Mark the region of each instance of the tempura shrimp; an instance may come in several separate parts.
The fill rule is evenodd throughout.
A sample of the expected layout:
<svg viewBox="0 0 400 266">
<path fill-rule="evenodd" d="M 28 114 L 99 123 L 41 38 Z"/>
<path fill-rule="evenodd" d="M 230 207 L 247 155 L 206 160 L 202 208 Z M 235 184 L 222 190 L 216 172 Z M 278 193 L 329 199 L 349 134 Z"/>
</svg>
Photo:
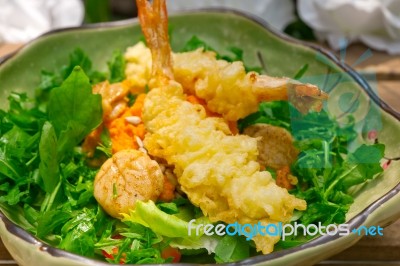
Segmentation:
<svg viewBox="0 0 400 266">
<path fill-rule="evenodd" d="M 301 112 L 305 113 L 310 110 L 321 111 L 323 100 L 327 99 L 328 95 L 320 90 L 317 86 L 310 84 L 304 84 L 288 78 L 278 78 L 265 75 L 260 75 L 254 72 L 246 73 L 243 63 L 238 61 L 232 63 L 222 60 L 217 60 L 215 53 L 199 49 L 195 51 L 174 54 L 174 73 L 176 81 L 182 84 L 185 91 L 205 100 L 210 111 L 221 114 L 227 121 L 235 121 L 257 111 L 259 103 L 263 101 L 288 100 Z"/>
<path fill-rule="evenodd" d="M 94 181 L 94 196 L 98 202 L 107 213 L 116 218 L 121 218 L 121 213 L 129 213 L 129 210 L 134 209 L 137 200 L 146 201 L 151 200 L 155 201 L 161 193 L 164 185 L 164 177 L 160 167 L 157 162 L 153 160 L 145 153 L 141 151 L 132 150 L 123 150 L 116 153 L 103 164 Z"/>
<path fill-rule="evenodd" d="M 195 95 L 199 98 L 205 100 L 208 110 L 222 115 L 227 121 L 236 121 L 258 110 L 259 103 L 263 101 L 288 100 L 301 112 L 305 113 L 310 110 L 321 111 L 323 101 L 327 99 L 328 95 L 316 86 L 311 84 L 304 84 L 297 81 L 284 77 L 278 78 L 260 74 L 253 72 L 246 73 L 245 69 L 242 62 L 236 62 L 230 63 L 226 61 L 217 59 L 214 52 L 199 49 L 194 51 L 182 53 L 173 53 L 172 56 L 174 62 L 173 69 L 174 78 L 178 83 L 182 85 L 184 92 L 190 95 Z M 128 50 L 126 56 L 128 60 L 127 69 L 134 69 L 126 72 L 128 79 L 137 80 L 137 73 L 150 73 L 151 62 L 144 63 L 141 57 L 149 58 L 150 51 L 141 43 L 138 44 Z M 150 76 L 142 74 L 141 79 L 150 78 Z"/>
<path fill-rule="evenodd" d="M 145 147 L 151 155 L 162 159 L 172 166 L 182 190 L 193 204 L 200 207 L 203 213 L 213 222 L 222 221 L 228 223 L 238 222 L 255 224 L 259 222 L 264 225 L 274 223 L 290 221 L 294 209 L 302 210 L 306 209 L 306 202 L 289 194 L 287 190 L 277 186 L 269 172 L 260 170 L 260 165 L 257 161 L 257 139 L 243 135 L 231 135 L 225 118 L 207 117 L 204 107 L 198 104 L 188 103 L 182 85 L 174 80 L 174 72 L 172 66 L 172 53 L 168 42 L 167 19 L 165 0 L 154 0 L 151 4 L 145 0 L 137 0 L 140 22 L 148 45 L 152 53 L 153 66 L 151 79 L 149 84 L 151 89 L 145 100 L 143 110 L 143 120 L 148 132 L 144 141 Z M 275 243 L 279 240 L 279 236 L 257 236 L 253 238 L 257 248 L 264 253 L 270 253 L 273 249 Z M 203 98 L 208 100 L 219 98 L 223 102 L 230 97 L 230 93 L 218 94 L 219 87 L 213 87 L 213 83 L 207 83 L 206 93 L 212 96 Z M 315 94 L 314 87 L 303 85 L 307 95 L 307 88 L 310 88 L 310 96 Z M 271 88 L 271 96 L 282 87 Z M 241 83 L 241 80 L 230 79 L 231 81 Z M 254 95 L 254 105 L 259 100 Z M 241 97 L 234 98 L 237 104 Z M 317 97 L 322 93 L 317 92 Z"/>
</svg>

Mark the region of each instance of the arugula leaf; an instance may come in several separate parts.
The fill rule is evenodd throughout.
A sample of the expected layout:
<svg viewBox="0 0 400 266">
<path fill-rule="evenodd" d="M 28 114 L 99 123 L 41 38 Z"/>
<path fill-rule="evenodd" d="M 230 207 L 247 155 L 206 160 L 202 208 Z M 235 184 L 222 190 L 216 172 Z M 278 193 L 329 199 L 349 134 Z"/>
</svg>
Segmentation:
<svg viewBox="0 0 400 266">
<path fill-rule="evenodd" d="M 60 132 L 59 136 L 58 147 L 57 152 L 60 159 L 59 158 L 60 162 L 64 157 L 66 153 L 67 154 L 72 151 L 73 148 L 81 142 L 88 133 L 92 131 L 91 127 L 87 127 L 87 125 L 80 123 L 79 122 L 74 120 L 71 120 L 67 122 L 67 126 L 65 129 Z"/>
<path fill-rule="evenodd" d="M 37 228 L 37 237 L 42 238 L 53 231 L 57 227 L 62 225 L 73 217 L 71 213 L 60 210 L 53 210 L 43 213 L 37 221 L 38 225 Z"/>
<path fill-rule="evenodd" d="M 202 48 L 206 51 L 211 51 L 216 53 L 216 58 L 225 60 L 229 62 L 240 61 L 244 63 L 243 56 L 243 51 L 241 48 L 235 47 L 233 46 L 228 48 L 228 51 L 233 55 L 223 55 L 219 53 L 213 48 L 195 35 L 193 37 L 186 42 L 184 46 L 181 50 L 181 52 L 185 52 L 192 51 L 197 49 Z M 245 64 L 244 65 L 246 72 L 253 71 L 260 73 L 263 71 L 262 67 L 250 67 Z"/>
<path fill-rule="evenodd" d="M 205 42 L 197 37 L 195 34 L 194 36 L 186 42 L 184 46 L 181 50 L 181 52 L 187 52 L 196 50 L 200 48 L 204 48 L 205 51 L 211 51 L 216 52 L 216 50 L 215 50 Z"/>
<path fill-rule="evenodd" d="M 158 203 L 157 206 L 158 208 L 168 214 L 175 214 L 179 213 L 178 205 L 173 202 L 164 202 L 162 203 Z"/>
<path fill-rule="evenodd" d="M 121 51 L 117 50 L 118 51 L 114 51 L 114 52 L 111 59 L 108 63 L 109 73 L 110 73 L 109 80 L 110 83 L 114 83 L 122 81 L 125 79 L 125 64 L 126 66 L 125 60 Z"/>
<path fill-rule="evenodd" d="M 339 189 L 342 191 L 347 191 L 350 187 L 364 182 L 369 179 L 373 179 L 373 176 L 383 171 L 383 170 L 380 164 L 380 161 L 384 154 L 385 145 L 381 144 L 367 145 L 363 144 L 347 157 L 343 164 L 343 166 L 341 170 L 342 174 L 331 183 L 325 192 L 327 196 L 334 188 Z"/>
<path fill-rule="evenodd" d="M 133 250 L 129 252 L 127 258 L 130 263 L 139 264 L 158 264 L 166 262 L 165 260 L 161 258 L 161 254 L 159 250 L 153 248 L 150 248 L 146 249 L 141 249 Z M 117 262 L 119 261 L 114 261 Z"/>
<path fill-rule="evenodd" d="M 61 230 L 63 237 L 58 247 L 80 255 L 85 256 L 93 257 L 94 253 L 94 245 L 96 232 L 94 227 L 93 222 L 95 215 L 93 211 L 85 208 L 72 219 L 66 223 L 64 225 Z"/>
<path fill-rule="evenodd" d="M 38 89 L 42 90 L 43 91 L 48 91 L 55 87 L 56 87 L 60 86 L 63 80 L 61 77 L 52 72 L 44 70 L 42 70 L 41 73 L 41 81 L 38 87 Z"/>
<path fill-rule="evenodd" d="M 31 160 L 35 157 L 37 153 L 36 149 L 37 147 L 37 143 L 41 134 L 37 133 L 32 136 L 19 127 L 14 125 L 11 130 L 5 133 L 0 139 L 0 146 L 3 146 L 6 154 L 8 158 L 13 159 L 15 163 L 21 164 L 25 164 L 27 160 Z"/>
<path fill-rule="evenodd" d="M 101 133 L 100 138 L 101 142 L 100 142 L 99 146 L 96 147 L 96 151 L 97 150 L 101 152 L 108 158 L 112 157 L 112 144 L 110 134 L 107 128 L 105 127 L 104 127 Z"/>
<path fill-rule="evenodd" d="M 88 73 L 91 72 L 92 68 L 92 63 L 88 56 L 85 53 L 81 48 L 76 48 L 69 56 L 70 61 L 68 65 L 64 66 L 61 70 L 62 76 L 64 80 L 70 75 L 76 66 L 80 66 L 84 72 Z"/>
<path fill-rule="evenodd" d="M 307 209 L 303 214 L 300 219 L 301 223 L 305 225 L 312 224 L 310 223 L 320 222 L 325 225 L 336 223 L 339 224 L 345 222 L 345 215 L 348 210 L 348 205 L 340 206 L 342 205 L 333 204 L 329 202 L 325 201 L 319 201 L 308 204 Z"/>
<path fill-rule="evenodd" d="M 23 196 L 29 192 L 25 191 L 20 191 L 20 189 L 18 185 L 16 185 L 4 196 L 0 196 L 0 203 L 6 202 L 11 206 L 15 205 L 20 202 L 22 196 Z"/>
<path fill-rule="evenodd" d="M 306 225 L 319 222 L 323 224 L 336 223 L 343 223 L 353 198 L 349 191 L 351 187 L 365 182 L 382 172 L 380 161 L 384 153 L 384 145 L 380 144 L 368 145 L 362 145 L 353 151 L 349 151 L 349 145 L 357 136 L 354 119 L 349 117 L 346 125 L 341 125 L 325 111 L 318 112 L 311 112 L 305 115 L 300 114 L 289 102 L 276 101 L 260 104 L 259 111 L 239 121 L 238 126 L 241 131 L 248 126 L 257 123 L 265 123 L 282 127 L 290 131 L 295 141 L 295 146 L 301 151 L 297 159 L 291 166 L 291 171 L 298 179 L 297 188 L 289 192 L 307 201 L 308 208 L 298 216 L 295 221 Z M 303 75 L 306 67 L 303 67 L 297 75 Z M 301 243 L 300 239 L 292 239 L 293 243 Z"/>
<path fill-rule="evenodd" d="M 8 115 L 6 111 L 0 109 L 0 136 L 7 132 L 8 131 L 12 128 L 13 124 L 8 121 L 7 116 Z"/>
<path fill-rule="evenodd" d="M 61 158 L 65 154 L 82 141 L 82 139 L 101 123 L 102 117 L 101 96 L 96 94 L 92 94 L 91 86 L 89 80 L 80 67 L 75 67 L 70 76 L 65 80 L 61 86 L 52 90 L 50 96 L 48 107 L 48 114 L 50 122 L 53 124 L 58 140 L 58 153 Z"/>
<path fill-rule="evenodd" d="M 8 191 L 10 188 L 10 184 L 7 182 L 3 183 L 0 185 L 0 191 Z"/>
<path fill-rule="evenodd" d="M 87 75 L 92 85 L 103 81 L 107 79 L 107 75 L 108 74 L 92 70 L 92 63 L 90 59 L 86 54 L 81 48 L 76 48 L 69 56 L 69 63 L 65 65 L 61 68 L 59 72 L 54 72 L 46 70 L 41 70 L 41 81 L 39 85 L 35 91 L 35 96 L 38 106 L 40 110 L 45 111 L 47 103 L 49 99 L 49 94 L 51 90 L 57 87 L 61 86 L 62 82 L 69 77 L 72 72 L 76 66 L 80 66 Z"/>
<path fill-rule="evenodd" d="M 50 122 L 45 122 L 43 127 L 40 141 L 39 146 L 39 152 L 41 160 L 39 166 L 39 173 L 43 180 L 44 189 L 47 193 L 51 193 L 55 188 L 60 181 L 59 168 L 59 163 L 57 153 L 57 140 L 55 132 L 53 127 Z"/>
<path fill-rule="evenodd" d="M 94 257 L 94 244 L 104 235 L 113 236 L 118 231 L 129 226 L 120 223 L 117 229 L 116 221 L 105 214 L 93 197 L 93 181 L 98 169 L 93 169 L 86 165 L 84 154 L 76 147 L 89 132 L 102 121 L 101 95 L 93 95 L 89 79 L 80 67 L 72 68 L 72 73 L 67 76 L 67 66 L 62 73 L 42 72 L 42 80 L 35 99 L 29 98 L 26 94 L 12 93 L 9 97 L 10 106 L 8 111 L 0 110 L 0 208 L 25 229 L 33 233 L 50 244 L 78 254 Z M 85 55 L 78 53 L 70 58 L 72 67 L 79 61 L 88 70 L 92 80 L 95 72 L 91 70 L 91 65 Z M 155 239 L 150 243 L 145 242 L 150 248 Z M 107 135 L 101 137 L 107 140 Z"/>
<path fill-rule="evenodd" d="M 18 169 L 11 160 L 8 159 L 3 149 L 0 149 L 0 174 L 1 174 L 13 180 L 17 180 L 20 176 Z"/>
<path fill-rule="evenodd" d="M 262 123 L 269 124 L 277 126 L 282 127 L 288 130 L 291 130 L 291 121 L 292 113 L 296 113 L 297 111 L 289 105 L 289 103 L 285 101 L 276 101 L 272 102 L 266 102 L 260 103 L 258 112 L 251 114 L 244 118 L 238 121 L 238 128 L 241 133 L 246 127 L 258 123 Z"/>
<path fill-rule="evenodd" d="M 304 64 L 298 71 L 294 76 L 294 78 L 292 79 L 298 80 L 305 74 L 308 69 L 309 65 L 308 64 Z"/>
<path fill-rule="evenodd" d="M 80 134 L 83 137 L 100 124 L 102 116 L 101 101 L 101 96 L 97 94 L 92 94 L 92 89 L 88 78 L 83 71 L 81 67 L 75 67 L 71 74 L 63 83 L 60 87 L 56 88 L 51 92 L 48 107 L 48 113 L 49 119 L 52 123 L 57 134 L 60 135 L 60 132 L 68 128 L 68 124 L 72 121 L 78 124 L 85 126 L 86 130 Z"/>
<path fill-rule="evenodd" d="M 35 226 L 37 229 L 37 220 L 39 216 L 39 212 L 34 208 L 30 206 L 31 205 L 25 203 L 23 207 L 24 212 L 24 216 L 28 222 Z"/>
<path fill-rule="evenodd" d="M 44 113 L 39 110 L 34 105 L 34 101 L 33 103 L 31 98 L 30 100 L 25 93 L 17 93 L 13 92 L 8 98 L 9 102 L 9 110 L 7 116 L 8 120 L 12 123 L 16 125 L 27 132 L 27 133 L 36 132 L 41 128 L 42 121 L 46 118 Z"/>
</svg>

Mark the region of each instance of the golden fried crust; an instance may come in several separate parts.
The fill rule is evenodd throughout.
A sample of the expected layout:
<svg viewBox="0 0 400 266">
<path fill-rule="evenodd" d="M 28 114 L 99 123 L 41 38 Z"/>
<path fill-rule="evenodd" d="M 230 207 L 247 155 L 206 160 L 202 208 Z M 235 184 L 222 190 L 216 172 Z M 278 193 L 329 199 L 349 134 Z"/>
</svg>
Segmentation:
<svg viewBox="0 0 400 266">
<path fill-rule="evenodd" d="M 242 62 L 237 62 L 229 63 L 223 60 L 216 60 L 215 53 L 209 52 L 205 52 L 201 49 L 192 52 L 180 53 L 174 54 L 174 73 L 176 81 L 182 84 L 184 91 L 193 94 L 207 101 L 207 107 L 213 112 L 222 114 L 225 119 L 231 121 L 237 121 L 238 119 L 258 110 L 258 100 L 256 95 L 252 91 L 252 82 L 250 78 L 246 73 Z"/>
<path fill-rule="evenodd" d="M 258 110 L 258 104 L 263 101 L 288 100 L 301 112 L 305 113 L 311 110 L 320 111 L 323 105 L 323 101 L 327 99 L 328 95 L 320 90 L 318 87 L 310 84 L 303 84 L 297 81 L 286 78 L 278 78 L 265 75 L 260 75 L 254 72 L 247 73 L 242 62 L 236 62 L 230 63 L 223 60 L 217 60 L 214 52 L 205 51 L 199 49 L 191 52 L 177 53 L 173 54 L 174 63 L 173 70 L 173 75 L 167 71 L 164 70 L 157 72 L 160 76 L 164 71 L 170 76 L 174 76 L 175 80 L 181 84 L 185 93 L 196 96 L 206 101 L 207 107 L 210 111 L 220 114 L 228 121 L 236 121 Z M 138 73 L 150 73 L 151 63 L 143 63 L 138 64 L 128 63 L 128 68 L 133 67 L 135 71 L 127 75 L 128 79 L 136 81 Z M 140 62 L 140 54 L 148 54 L 150 50 L 137 46 L 135 50 L 131 49 L 128 56 L 131 61 Z M 159 84 L 163 84 L 166 82 L 164 77 Z M 159 57 L 161 53 L 157 52 L 155 56 Z M 160 66 L 153 66 L 159 69 Z M 170 58 L 166 61 L 170 62 Z"/>
<path fill-rule="evenodd" d="M 229 63 L 213 58 L 206 58 L 202 67 L 197 67 L 200 62 L 196 60 L 193 66 L 184 67 L 186 77 L 182 88 L 177 71 L 173 71 L 170 49 L 167 36 L 167 14 L 164 0 L 154 0 L 152 5 L 145 0 L 137 0 L 141 25 L 152 53 L 153 65 L 150 91 L 145 99 L 142 118 L 148 131 L 144 143 L 150 154 L 165 160 L 168 164 L 173 166 L 182 190 L 186 193 L 193 204 L 199 206 L 204 214 L 212 221 L 223 221 L 229 223 L 234 221 L 254 223 L 261 221 L 266 223 L 289 222 L 294 209 L 305 210 L 306 202 L 295 197 L 276 185 L 269 172 L 260 170 L 260 164 L 256 161 L 258 153 L 256 138 L 240 135 L 231 135 L 226 120 L 235 121 L 257 110 L 259 97 L 253 89 L 258 77 L 255 73 L 246 74 L 242 62 Z M 219 113 L 227 120 L 205 117 L 204 107 L 186 101 L 183 91 L 188 89 L 207 102 L 209 110 Z M 277 237 L 265 236 L 261 240 L 255 239 L 257 249 L 267 253 L 271 252 Z M 288 99 L 288 91 L 280 90 L 282 99 Z M 175 57 L 175 68 L 180 66 L 179 60 Z M 200 72 L 190 73 L 190 69 L 195 68 Z M 195 53 L 187 53 L 186 61 Z M 209 55 L 200 51 L 199 61 L 202 55 Z M 276 88 L 264 88 L 274 92 Z M 192 81 L 194 87 L 187 88 Z"/>
<path fill-rule="evenodd" d="M 227 127 L 224 119 L 207 117 L 201 106 L 185 101 L 182 87 L 177 83 L 172 81 L 167 85 L 161 88 L 155 88 L 148 93 L 144 103 L 143 120 L 149 133 L 145 136 L 144 145 L 150 154 L 166 160 L 168 164 L 175 166 L 174 170 L 182 189 L 187 195 L 193 204 L 200 207 L 203 213 L 212 221 L 222 221 L 229 223 L 245 219 L 254 224 L 261 220 L 267 219 L 273 222 L 289 222 L 294 209 L 304 210 L 306 206 L 305 201 L 290 195 L 287 190 L 276 185 L 269 172 L 260 170 L 260 166 L 257 160 L 258 153 L 257 139 L 243 135 L 229 135 L 222 129 Z M 265 236 L 257 248 L 266 253 L 271 251 L 277 238 Z"/>
</svg>

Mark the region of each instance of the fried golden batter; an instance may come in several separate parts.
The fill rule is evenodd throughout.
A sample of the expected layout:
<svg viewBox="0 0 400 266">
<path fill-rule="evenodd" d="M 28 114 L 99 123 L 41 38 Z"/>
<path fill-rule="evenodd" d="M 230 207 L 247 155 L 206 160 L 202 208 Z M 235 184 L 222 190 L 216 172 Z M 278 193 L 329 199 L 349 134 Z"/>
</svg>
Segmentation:
<svg viewBox="0 0 400 266">
<path fill-rule="evenodd" d="M 146 148 L 151 155 L 164 159 L 169 164 L 175 167 L 174 171 L 178 178 L 178 182 L 193 204 L 200 207 L 203 213 L 212 221 L 251 223 L 261 222 L 265 224 L 290 221 L 294 209 L 305 210 L 306 202 L 289 194 L 286 189 L 281 188 L 276 185 L 269 172 L 260 170 L 260 166 L 257 160 L 257 139 L 243 135 L 231 135 L 225 119 L 207 117 L 204 108 L 200 105 L 187 102 L 182 85 L 173 80 L 171 61 L 171 51 L 168 43 L 167 28 L 167 17 L 165 4 L 164 0 L 154 0 L 152 4 L 144 0 L 138 0 L 139 18 L 148 44 L 152 52 L 153 66 L 151 85 L 152 90 L 148 94 L 144 102 L 143 119 L 148 131 L 144 143 Z M 254 238 L 258 250 L 267 253 L 272 252 L 274 244 L 278 241 L 280 237 L 259 236 Z M 230 96 L 226 94 L 218 94 L 219 87 L 212 87 L 214 83 L 207 83 L 208 91 L 216 90 L 211 98 L 205 100 L 219 99 L 225 105 L 224 99 Z M 246 82 L 234 75 L 226 80 L 236 83 Z M 220 112 L 229 116 L 229 110 Z"/>
<path fill-rule="evenodd" d="M 288 100 L 300 111 L 304 113 L 310 110 L 320 111 L 322 107 L 322 101 L 327 99 L 327 94 L 318 89 L 316 86 L 309 84 L 303 84 L 297 81 L 286 78 L 280 78 L 270 77 L 266 75 L 260 75 L 254 72 L 246 73 L 245 69 L 242 62 L 236 62 L 230 63 L 223 60 L 217 60 L 216 53 L 199 49 L 194 51 L 182 53 L 177 53 L 173 54 L 173 58 L 174 64 L 173 69 L 174 79 L 183 86 L 184 92 L 198 97 L 206 101 L 208 109 L 213 112 L 221 114 L 226 120 L 235 121 L 248 115 L 258 110 L 258 104 L 263 101 Z M 139 60 L 140 54 L 148 54 L 149 51 L 144 48 L 142 44 L 130 48 L 125 56 L 129 61 L 127 66 L 130 68 L 140 69 L 139 73 L 149 73 L 150 63 L 129 63 L 130 62 L 143 62 Z M 135 80 L 136 75 L 130 77 Z"/>
</svg>

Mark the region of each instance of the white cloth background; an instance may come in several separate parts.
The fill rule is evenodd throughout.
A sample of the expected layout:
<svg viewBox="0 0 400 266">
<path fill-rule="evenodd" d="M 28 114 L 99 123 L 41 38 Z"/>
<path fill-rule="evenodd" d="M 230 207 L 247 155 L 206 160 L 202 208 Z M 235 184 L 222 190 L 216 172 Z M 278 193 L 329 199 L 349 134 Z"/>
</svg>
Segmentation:
<svg viewBox="0 0 400 266">
<path fill-rule="evenodd" d="M 299 15 L 303 21 L 316 31 L 319 38 L 328 42 L 332 48 L 336 49 L 340 48 L 341 39 L 346 39 L 349 43 L 358 40 L 373 48 L 386 51 L 391 54 L 400 54 L 400 0 L 298 0 L 298 9 Z"/>
<path fill-rule="evenodd" d="M 182 10 L 211 7 L 227 7 L 243 11 L 254 14 L 264 19 L 272 26 L 281 31 L 290 21 L 291 23 L 294 19 L 294 6 L 292 0 L 167 0 L 167 7 L 170 12 Z"/>
<path fill-rule="evenodd" d="M 81 0 L 0 0 L 0 42 L 19 43 L 28 41 L 42 34 L 47 31 L 58 28 L 74 26 L 80 25 L 83 21 L 84 15 L 84 8 Z"/>
<path fill-rule="evenodd" d="M 400 0 L 298 0 L 298 11 L 300 16 L 317 34 L 319 38 L 328 42 L 332 48 L 339 49 L 342 42 L 340 40 L 344 38 L 349 42 L 358 40 L 373 48 L 386 51 L 392 54 L 400 54 Z M 84 8 L 81 0 L 0 0 L 0 41 L 14 43 L 26 42 L 51 29 L 81 25 L 84 17 Z M 264 19 L 276 29 L 281 30 L 294 19 L 294 10 L 293 1 L 288 0 L 166 0 L 170 12 L 180 10 L 209 7 L 229 7 L 255 14 Z"/>
</svg>

